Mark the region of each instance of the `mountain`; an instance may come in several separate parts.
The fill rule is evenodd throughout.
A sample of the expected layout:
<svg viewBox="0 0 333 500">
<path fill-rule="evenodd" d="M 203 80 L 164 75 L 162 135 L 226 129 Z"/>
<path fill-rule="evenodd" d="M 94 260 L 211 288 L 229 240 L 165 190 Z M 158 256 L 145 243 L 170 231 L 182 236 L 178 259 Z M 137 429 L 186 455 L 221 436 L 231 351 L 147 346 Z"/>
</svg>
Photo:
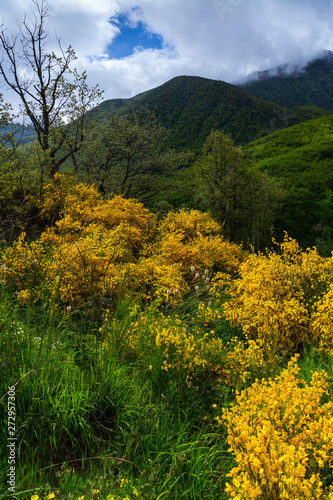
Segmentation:
<svg viewBox="0 0 333 500">
<path fill-rule="evenodd" d="M 314 245 L 321 246 L 325 243 L 331 252 L 333 240 L 333 222 L 332 218 L 333 206 L 333 114 L 305 122 L 276 132 L 247 145 L 243 149 L 246 160 L 255 164 L 261 169 L 267 171 L 269 175 L 281 181 L 287 192 L 287 196 L 280 219 L 276 225 L 279 232 L 276 237 L 281 238 L 285 229 L 291 237 L 296 238 L 303 246 Z"/>
<path fill-rule="evenodd" d="M 167 128 L 172 130 L 167 145 L 176 149 L 184 149 L 189 148 L 195 152 L 199 152 L 206 138 L 213 129 L 222 130 L 226 133 L 230 133 L 235 143 L 239 145 L 245 144 L 271 132 L 328 113 L 323 110 L 315 107 L 299 107 L 287 110 L 277 104 L 265 101 L 234 85 L 220 81 L 190 76 L 179 76 L 158 87 L 129 99 L 116 99 L 104 101 L 99 107 L 106 116 L 111 112 L 127 112 L 135 109 L 142 105 L 146 105 L 155 112 L 157 119 Z"/>
<path fill-rule="evenodd" d="M 236 145 L 243 145 L 272 132 L 314 118 L 329 114 L 327 110 L 314 106 L 296 106 L 291 109 L 287 109 L 280 105 L 257 97 L 248 91 L 234 85 L 221 81 L 191 76 L 178 76 L 158 87 L 128 99 L 111 99 L 103 102 L 98 106 L 102 119 L 115 112 L 127 113 L 138 108 L 143 105 L 149 107 L 155 114 L 160 123 L 171 131 L 166 146 L 177 150 L 190 149 L 196 153 L 200 152 L 206 138 L 213 128 L 231 134 Z M 27 128 L 22 139 L 22 144 L 26 143 L 34 135 L 31 128 Z"/>
<path fill-rule="evenodd" d="M 32 125 L 27 126 L 23 126 L 19 124 L 13 123 L 9 124 L 2 128 L 0 128 L 0 136 L 4 136 L 11 137 L 14 142 L 18 142 L 22 145 L 27 144 L 35 135 L 34 129 Z"/>
<path fill-rule="evenodd" d="M 296 67 L 289 64 L 279 66 L 265 71 L 253 73 L 247 77 L 247 81 L 238 85 L 243 89 L 262 99 L 276 103 L 283 107 L 290 108 L 298 106 L 317 106 L 333 112 L 333 51 L 323 51 L 320 56 L 310 62 L 302 69 Z"/>
</svg>

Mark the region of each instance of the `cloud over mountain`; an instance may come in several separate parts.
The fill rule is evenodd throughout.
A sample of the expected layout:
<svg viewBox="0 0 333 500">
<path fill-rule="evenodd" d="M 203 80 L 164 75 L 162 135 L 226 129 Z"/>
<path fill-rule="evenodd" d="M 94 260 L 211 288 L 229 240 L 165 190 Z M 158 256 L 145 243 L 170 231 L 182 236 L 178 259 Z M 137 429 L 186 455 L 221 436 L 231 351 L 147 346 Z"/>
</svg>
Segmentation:
<svg viewBox="0 0 333 500">
<path fill-rule="evenodd" d="M 78 70 L 87 70 L 91 86 L 98 82 L 105 91 L 105 98 L 128 97 L 157 86 L 177 75 L 194 75 L 234 82 L 250 72 L 261 70 L 287 62 L 307 61 L 319 49 L 333 49 L 333 2 L 329 0 L 208 0 L 162 0 L 49 0 L 53 10 L 47 25 L 53 37 L 56 31 L 64 47 L 71 44 L 79 57 L 77 64 Z M 25 0 L 12 0 L 1 5 L 1 12 L 9 32 L 16 29 L 15 19 L 22 20 L 27 10 L 27 18 L 31 17 L 31 11 Z M 125 44 L 121 53 L 115 48 L 122 35 L 125 43 L 127 35 L 132 37 L 127 49 Z M 112 19 L 121 20 L 117 24 Z"/>
</svg>

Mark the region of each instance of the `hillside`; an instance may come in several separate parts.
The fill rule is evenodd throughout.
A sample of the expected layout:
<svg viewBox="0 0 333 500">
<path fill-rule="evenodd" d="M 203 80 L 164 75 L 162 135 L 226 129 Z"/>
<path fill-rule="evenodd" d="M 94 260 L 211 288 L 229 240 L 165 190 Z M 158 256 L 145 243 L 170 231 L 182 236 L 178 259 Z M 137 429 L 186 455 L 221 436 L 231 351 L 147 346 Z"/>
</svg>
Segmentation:
<svg viewBox="0 0 333 500">
<path fill-rule="evenodd" d="M 331 216 L 333 208 L 333 115 L 311 120 L 274 133 L 245 146 L 244 151 L 247 160 L 256 164 L 272 176 L 281 180 L 287 191 L 288 195 L 279 224 L 281 232 L 286 229 L 292 237 L 298 237 L 300 242 L 304 245 L 320 243 L 323 238 L 327 240 L 332 237 L 333 223 Z"/>
<path fill-rule="evenodd" d="M 104 101 L 100 106 L 104 114 L 117 111 L 128 112 L 144 104 L 154 111 L 161 124 L 171 130 L 168 146 L 178 149 L 189 148 L 195 152 L 200 151 L 204 141 L 212 129 L 218 129 L 231 134 L 235 143 L 240 145 L 245 144 L 271 132 L 327 113 L 323 110 L 313 107 L 302 107 L 291 110 L 285 110 L 279 105 L 267 102 L 252 95 L 248 92 L 225 82 L 190 76 L 183 76 L 175 78 L 156 88 L 129 99 L 119 99 Z"/>
<path fill-rule="evenodd" d="M 97 108 L 101 113 L 102 119 L 115 112 L 127 113 L 142 106 L 146 106 L 153 110 L 158 120 L 162 125 L 170 130 L 170 135 L 166 146 L 177 150 L 190 149 L 196 153 L 200 152 L 203 144 L 212 129 L 222 130 L 230 134 L 236 144 L 243 145 L 277 130 L 314 118 L 329 114 L 329 111 L 313 105 L 305 106 L 296 106 L 292 109 L 285 109 L 280 105 L 257 97 L 245 90 L 225 82 L 198 77 L 188 76 L 179 76 L 158 87 L 128 99 L 113 99 L 102 102 Z M 27 127 L 20 142 L 25 145 L 34 135 L 31 127 Z"/>
<path fill-rule="evenodd" d="M 248 76 L 248 82 L 239 85 L 240 87 L 258 97 L 278 104 L 289 109 L 296 106 L 317 106 L 333 112 L 333 52 L 329 51 L 323 51 L 322 56 L 308 63 L 302 71 L 293 71 L 289 74 L 286 73 L 289 65 L 285 65 L 265 71 L 254 73 Z"/>
</svg>

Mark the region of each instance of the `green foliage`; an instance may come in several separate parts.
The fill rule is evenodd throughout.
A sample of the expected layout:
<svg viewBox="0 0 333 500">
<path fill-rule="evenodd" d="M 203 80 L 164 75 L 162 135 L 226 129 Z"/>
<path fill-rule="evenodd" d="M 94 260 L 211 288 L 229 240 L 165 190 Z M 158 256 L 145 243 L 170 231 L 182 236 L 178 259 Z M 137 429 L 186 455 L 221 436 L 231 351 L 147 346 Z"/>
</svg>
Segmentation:
<svg viewBox="0 0 333 500">
<path fill-rule="evenodd" d="M 208 206 L 220 222 L 229 237 L 233 240 L 236 236 L 236 230 L 239 217 L 238 209 L 240 205 L 241 192 L 243 185 L 244 167 L 241 150 L 235 147 L 231 138 L 225 135 L 221 132 L 212 132 L 207 139 L 204 145 L 201 158 L 196 163 L 196 172 L 199 183 L 200 197 Z"/>
<path fill-rule="evenodd" d="M 331 166 L 333 151 L 333 118 L 329 116 L 308 121 L 274 133 L 245 146 L 243 150 L 246 160 L 255 164 L 263 171 L 282 182 L 287 193 L 282 212 L 276 223 L 277 230 L 276 234 L 279 239 L 285 230 L 293 237 L 297 239 L 302 246 L 317 245 L 321 252 L 329 253 L 332 248 L 332 224 L 331 215 L 333 183 L 333 175 Z"/>
<path fill-rule="evenodd" d="M 168 131 L 158 123 L 153 113 L 147 107 L 141 107 L 125 116 L 116 114 L 108 116 L 98 129 L 94 130 L 87 136 L 84 147 L 76 161 L 77 168 L 83 178 L 90 183 L 96 183 L 103 194 L 115 193 L 127 197 L 134 197 L 148 202 L 157 195 L 164 196 L 166 192 L 177 187 L 177 174 L 187 163 L 191 155 L 187 153 L 178 153 L 169 149 L 165 150 L 165 145 L 168 135 Z"/>
<path fill-rule="evenodd" d="M 114 113 L 115 110 L 126 113 L 143 105 L 147 105 L 155 114 L 159 122 L 171 132 L 166 143 L 167 147 L 179 150 L 189 148 L 195 153 L 199 153 L 207 137 L 213 129 L 223 130 L 232 137 L 236 144 L 245 144 L 274 130 L 278 130 L 314 116 L 321 116 L 325 111 L 313 108 L 308 110 L 302 108 L 291 110 L 285 110 L 280 106 L 257 98 L 237 87 L 224 82 L 197 77 L 182 76 L 174 78 L 161 86 L 129 99 L 105 101 L 99 106 L 104 114 Z"/>
<path fill-rule="evenodd" d="M 19 211 L 27 194 L 33 191 L 39 179 L 32 170 L 30 165 L 22 151 L 20 145 L 24 131 L 24 126 L 15 123 L 17 116 L 12 113 L 12 109 L 9 104 L 4 102 L 0 94 L 0 221 L 1 241 L 5 238 L 10 241 L 17 233 L 17 227 L 19 224 Z"/>
<path fill-rule="evenodd" d="M 203 148 L 202 156 L 196 162 L 196 172 L 199 188 L 199 195 L 203 205 L 209 209 L 221 224 L 225 235 L 233 241 L 248 243 L 259 248 L 269 243 L 275 216 L 283 197 L 283 193 L 277 182 L 256 168 L 246 169 L 241 149 L 234 146 L 232 139 L 221 132 L 212 132 L 207 139 Z"/>
</svg>

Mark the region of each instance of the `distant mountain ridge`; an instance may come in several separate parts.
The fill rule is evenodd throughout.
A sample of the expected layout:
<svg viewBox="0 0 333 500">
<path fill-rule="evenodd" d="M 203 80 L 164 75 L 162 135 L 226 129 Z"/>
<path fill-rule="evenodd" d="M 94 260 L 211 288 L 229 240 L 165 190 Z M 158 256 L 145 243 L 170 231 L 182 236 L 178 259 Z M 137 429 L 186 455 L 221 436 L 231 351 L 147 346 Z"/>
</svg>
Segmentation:
<svg viewBox="0 0 333 500">
<path fill-rule="evenodd" d="M 195 76 L 178 76 L 158 87 L 127 99 L 113 99 L 102 102 L 98 107 L 104 118 L 115 112 L 126 113 L 145 105 L 153 111 L 161 124 L 171 130 L 166 147 L 177 149 L 190 149 L 196 153 L 200 152 L 206 138 L 212 130 L 220 130 L 230 134 L 237 145 L 244 145 L 266 135 L 307 120 L 329 114 L 333 111 L 333 52 L 325 51 L 320 57 L 311 62 L 301 71 L 289 64 L 284 65 L 251 75 L 257 79 L 238 86 L 221 81 Z M 24 135 L 22 143 L 27 142 L 34 134 L 29 126 Z"/>
<path fill-rule="evenodd" d="M 333 113 L 333 51 L 323 51 L 320 55 L 301 68 L 291 64 L 285 64 L 263 71 L 250 74 L 245 82 L 239 84 L 239 87 L 262 99 L 279 104 L 284 107 L 289 108 L 300 106 L 317 106 Z"/>
<path fill-rule="evenodd" d="M 285 109 L 277 104 L 260 99 L 243 89 L 225 82 L 198 77 L 188 76 L 178 76 L 158 87 L 128 99 L 116 99 L 105 101 L 99 106 L 105 115 L 115 112 L 127 112 L 135 109 L 142 105 L 146 105 L 155 112 L 157 119 L 167 128 L 172 129 L 167 146 L 179 149 L 189 148 L 196 152 L 200 151 L 203 144 L 212 129 L 218 129 L 231 134 L 235 143 L 241 145 L 252 141 L 275 130 L 281 129 L 309 119 L 324 115 L 328 112 L 314 107 L 299 107 L 295 109 Z"/>
</svg>

